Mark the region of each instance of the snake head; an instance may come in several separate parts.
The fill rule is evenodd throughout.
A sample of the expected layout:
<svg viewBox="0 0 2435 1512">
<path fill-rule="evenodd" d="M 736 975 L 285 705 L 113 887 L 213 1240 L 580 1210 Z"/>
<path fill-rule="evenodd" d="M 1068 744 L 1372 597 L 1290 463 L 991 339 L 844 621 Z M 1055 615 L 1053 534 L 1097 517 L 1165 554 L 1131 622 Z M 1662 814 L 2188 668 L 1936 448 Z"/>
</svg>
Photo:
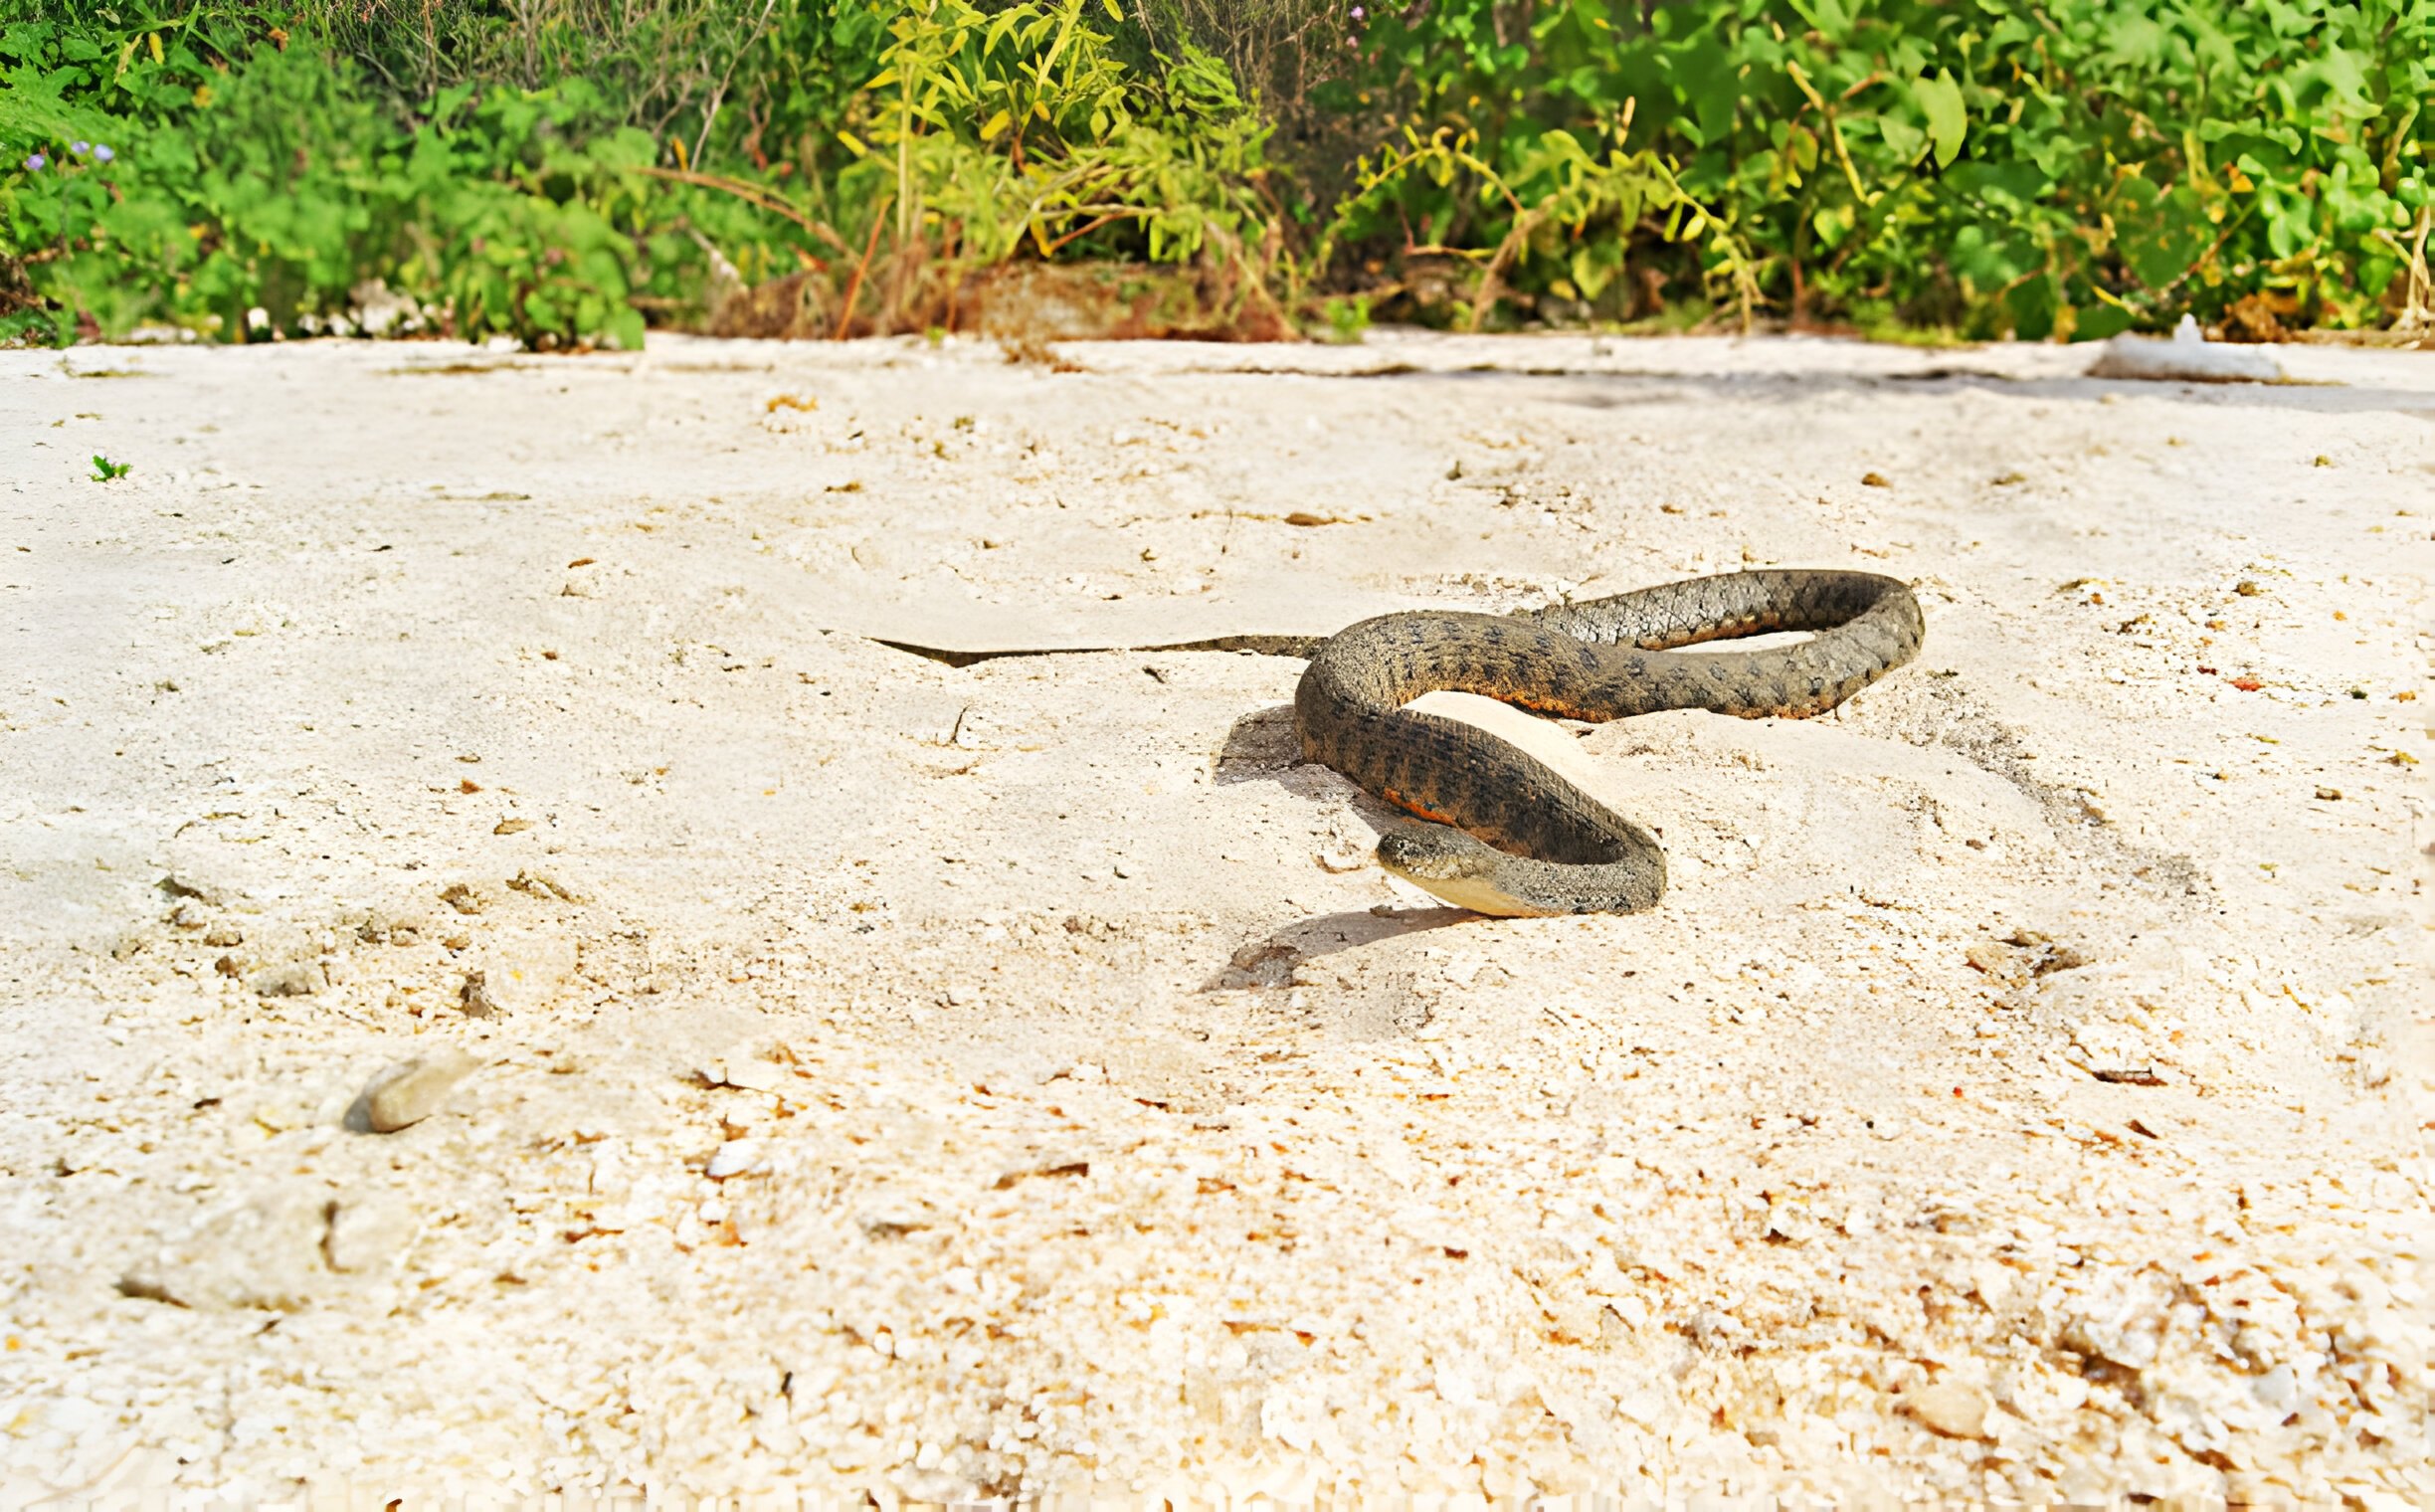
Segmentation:
<svg viewBox="0 0 2435 1512">
<path fill-rule="evenodd" d="M 1376 852 L 1385 869 L 1457 907 L 1492 916 L 1533 916 L 1555 911 L 1515 896 L 1502 875 L 1518 860 L 1457 830 L 1441 826 L 1407 826 L 1383 834 Z"/>
<path fill-rule="evenodd" d="M 1386 870 L 1457 907 L 1490 916 L 1521 917 L 1635 911 L 1656 905 L 1665 888 L 1664 856 L 1653 839 L 1633 830 L 1638 845 L 1612 862 L 1558 866 L 1502 851 L 1461 831 L 1442 826 L 1412 825 L 1389 831 L 1378 841 L 1377 857 Z"/>
<path fill-rule="evenodd" d="M 1481 881 L 1492 872 L 1502 853 L 1462 833 L 1443 826 L 1404 826 L 1382 834 L 1377 847 L 1377 858 L 1386 869 L 1415 883 Z"/>
</svg>

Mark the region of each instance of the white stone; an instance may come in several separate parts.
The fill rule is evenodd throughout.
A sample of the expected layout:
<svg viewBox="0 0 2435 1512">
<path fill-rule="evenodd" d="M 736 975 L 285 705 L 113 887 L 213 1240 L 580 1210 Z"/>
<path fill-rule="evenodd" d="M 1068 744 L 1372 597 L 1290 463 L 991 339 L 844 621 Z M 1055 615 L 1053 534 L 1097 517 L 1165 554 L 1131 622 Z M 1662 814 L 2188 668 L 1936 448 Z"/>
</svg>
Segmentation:
<svg viewBox="0 0 2435 1512">
<path fill-rule="evenodd" d="M 1940 1435 L 1957 1438 L 1979 1438 L 1985 1436 L 1985 1421 L 1990 1404 L 1984 1393 L 1961 1383 L 1940 1382 L 1915 1389 L 1902 1397 L 1902 1408 L 1921 1423 Z"/>
<path fill-rule="evenodd" d="M 2207 342 L 2191 316 L 2185 314 L 2168 341 L 2126 334 L 2113 337 L 2087 371 L 2094 378 L 2197 382 L 2279 382 L 2286 376 L 2280 363 L 2260 347 Z"/>
</svg>

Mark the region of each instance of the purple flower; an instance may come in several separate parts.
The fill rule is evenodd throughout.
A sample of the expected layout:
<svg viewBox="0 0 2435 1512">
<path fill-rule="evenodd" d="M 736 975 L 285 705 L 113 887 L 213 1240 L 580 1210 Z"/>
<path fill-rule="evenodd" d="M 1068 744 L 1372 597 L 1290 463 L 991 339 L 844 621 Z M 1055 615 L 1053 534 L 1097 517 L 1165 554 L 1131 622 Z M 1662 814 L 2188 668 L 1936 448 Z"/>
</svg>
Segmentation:
<svg viewBox="0 0 2435 1512">
<path fill-rule="evenodd" d="M 81 140 L 71 144 L 71 151 L 73 155 L 82 156 L 91 151 L 91 144 Z"/>
<path fill-rule="evenodd" d="M 1364 20 L 1366 12 L 1363 6 L 1357 5 L 1352 8 L 1350 15 L 1354 21 Z"/>
<path fill-rule="evenodd" d="M 28 156 L 24 161 L 25 168 L 29 171 L 40 171 L 46 166 L 47 160 L 43 154 L 38 152 Z"/>
<path fill-rule="evenodd" d="M 114 157 L 114 151 L 106 144 L 98 144 L 94 149 L 94 154 L 100 162 L 110 162 Z"/>
</svg>

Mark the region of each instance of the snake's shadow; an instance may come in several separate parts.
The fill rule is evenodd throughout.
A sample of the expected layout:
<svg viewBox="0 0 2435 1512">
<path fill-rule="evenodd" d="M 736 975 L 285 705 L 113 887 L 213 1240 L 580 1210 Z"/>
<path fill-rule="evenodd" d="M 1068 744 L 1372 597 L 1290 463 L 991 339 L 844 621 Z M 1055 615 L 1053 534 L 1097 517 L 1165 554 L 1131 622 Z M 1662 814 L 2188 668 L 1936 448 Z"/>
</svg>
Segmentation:
<svg viewBox="0 0 2435 1512">
<path fill-rule="evenodd" d="M 1213 766 L 1213 780 L 1220 787 L 1265 780 L 1306 801 L 1342 800 L 1380 833 L 1409 821 L 1408 815 L 1372 797 L 1342 775 L 1323 765 L 1303 760 L 1291 704 L 1279 704 L 1245 713 L 1233 722 Z"/>
<path fill-rule="evenodd" d="M 1234 720 L 1216 759 L 1213 771 L 1215 783 L 1224 786 L 1259 780 L 1282 780 L 1287 772 L 1303 763 L 1290 704 L 1278 704 L 1248 712 Z"/>
<path fill-rule="evenodd" d="M 1302 919 L 1244 944 L 1233 953 L 1227 966 L 1204 984 L 1204 991 L 1291 986 L 1294 967 L 1301 962 L 1404 935 L 1481 918 L 1465 909 L 1420 905 L 1416 907 L 1333 912 Z M 1214 765 L 1214 780 L 1220 786 L 1267 780 L 1304 801 L 1341 800 L 1381 832 L 1409 820 L 1403 812 L 1377 800 L 1328 767 L 1303 761 L 1290 703 L 1247 712 L 1234 721 Z"/>
<path fill-rule="evenodd" d="M 1302 962 L 1390 939 L 1479 919 L 1480 915 L 1453 906 L 1342 911 L 1302 919 L 1242 945 L 1230 956 L 1227 966 L 1203 983 L 1203 991 L 1287 988 L 1293 985 L 1294 970 Z"/>
</svg>

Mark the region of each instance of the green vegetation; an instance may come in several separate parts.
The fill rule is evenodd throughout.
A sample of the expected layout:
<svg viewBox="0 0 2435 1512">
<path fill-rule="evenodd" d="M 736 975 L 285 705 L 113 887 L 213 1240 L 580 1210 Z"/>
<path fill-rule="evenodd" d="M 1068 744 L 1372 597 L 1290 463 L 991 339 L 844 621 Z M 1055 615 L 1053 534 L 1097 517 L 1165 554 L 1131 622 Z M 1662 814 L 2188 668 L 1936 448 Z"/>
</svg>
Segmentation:
<svg viewBox="0 0 2435 1512">
<path fill-rule="evenodd" d="M 2087 337 L 2198 318 L 2256 337 L 2304 326 L 2422 329 L 2435 315 L 2426 249 L 2435 216 L 2435 0 L 2052 0 L 2037 8 L 1982 0 L 1433 0 L 1380 8 L 1338 0 L 0 0 L 0 336 L 65 341 L 165 322 L 231 340 L 382 325 L 552 345 L 638 342 L 648 322 L 698 326 L 734 288 L 796 274 L 824 332 L 952 328 L 975 282 L 1014 263 L 1161 265 L 1224 285 L 1314 333 L 1355 340 L 1374 315 L 1491 328 L 1523 321 L 1825 323 L 1888 333 Z"/>
<path fill-rule="evenodd" d="M 95 454 L 92 459 L 94 470 L 93 480 L 106 482 L 125 476 L 132 470 L 131 465 L 112 462 L 102 455 Z"/>
<path fill-rule="evenodd" d="M 1460 121 L 1496 163 L 1521 162 L 1550 124 L 1623 118 L 1676 164 L 1681 188 L 1719 220 L 1710 260 L 1745 255 L 1735 281 L 1787 316 L 1952 325 L 1972 334 L 2092 334 L 2168 324 L 2186 309 L 2204 320 L 2288 318 L 2345 326 L 2377 324 L 2397 314 L 2435 207 L 2434 6 L 2418 0 L 2347 3 L 2071 0 L 2040 6 L 1955 0 L 1720 0 L 1653 7 L 1647 23 L 1601 0 L 1535 8 L 1440 0 L 1411 22 L 1382 21 L 1364 41 L 1422 118 Z M 1398 206 L 1433 240 L 1481 241 L 1451 196 Z"/>
</svg>

